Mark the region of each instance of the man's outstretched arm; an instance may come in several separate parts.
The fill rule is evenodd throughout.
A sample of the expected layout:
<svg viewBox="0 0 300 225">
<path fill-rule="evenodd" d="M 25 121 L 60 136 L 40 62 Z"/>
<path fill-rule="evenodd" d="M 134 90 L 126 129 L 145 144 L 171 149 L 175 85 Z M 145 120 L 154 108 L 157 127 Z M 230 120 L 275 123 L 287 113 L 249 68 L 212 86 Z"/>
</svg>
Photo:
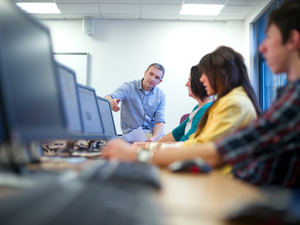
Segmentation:
<svg viewBox="0 0 300 225">
<path fill-rule="evenodd" d="M 106 99 L 110 101 L 111 107 L 114 112 L 118 112 L 120 109 L 120 107 L 118 105 L 120 102 L 121 101 L 119 97 L 119 99 L 114 99 L 110 96 L 109 95 L 105 96 Z"/>
</svg>

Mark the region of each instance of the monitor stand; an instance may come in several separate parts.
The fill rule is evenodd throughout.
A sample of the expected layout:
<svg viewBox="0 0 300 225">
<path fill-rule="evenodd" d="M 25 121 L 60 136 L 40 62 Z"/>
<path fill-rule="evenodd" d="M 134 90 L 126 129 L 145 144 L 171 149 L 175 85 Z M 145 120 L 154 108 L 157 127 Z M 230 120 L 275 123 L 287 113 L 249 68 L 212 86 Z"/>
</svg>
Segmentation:
<svg viewBox="0 0 300 225">
<path fill-rule="evenodd" d="M 25 167 L 30 163 L 39 163 L 43 151 L 40 143 L 38 142 L 30 142 L 26 144 L 22 143 L 18 143 L 6 142 L 7 143 L 2 143 L 0 146 L 0 170 L 9 170 L 14 172 L 20 174 L 26 170 Z"/>
</svg>

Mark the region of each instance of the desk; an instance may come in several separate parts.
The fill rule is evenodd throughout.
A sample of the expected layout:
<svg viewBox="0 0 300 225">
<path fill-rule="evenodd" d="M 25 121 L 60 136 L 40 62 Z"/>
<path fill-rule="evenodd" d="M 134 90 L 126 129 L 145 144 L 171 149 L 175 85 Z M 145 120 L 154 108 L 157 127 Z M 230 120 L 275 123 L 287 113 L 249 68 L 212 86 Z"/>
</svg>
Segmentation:
<svg viewBox="0 0 300 225">
<path fill-rule="evenodd" d="M 263 201 L 263 197 L 257 188 L 233 178 L 226 177 L 215 171 L 209 174 L 186 174 L 171 173 L 165 169 L 161 169 L 161 178 L 163 189 L 158 194 L 158 199 L 163 209 L 169 224 L 179 225 L 184 224 L 194 225 L 195 224 L 205 224 L 214 225 L 229 224 L 221 221 L 226 213 L 241 205 L 254 200 Z"/>
<path fill-rule="evenodd" d="M 162 189 L 158 191 L 155 197 L 159 203 L 163 211 L 165 224 L 176 225 L 192 225 L 196 224 L 213 225 L 222 225 L 229 224 L 222 221 L 223 216 L 229 211 L 242 204 L 252 200 L 263 200 L 263 197 L 258 190 L 258 189 L 250 185 L 235 179 L 223 176 L 217 170 L 207 174 L 170 173 L 166 168 L 161 168 L 161 175 Z M 61 169 L 73 167 L 74 169 L 79 170 L 82 168 L 93 164 L 94 160 L 90 160 L 84 163 L 75 165 L 68 165 L 67 167 L 65 163 L 61 164 Z M 49 162 L 47 163 L 43 163 L 39 165 L 45 169 L 58 169 L 57 163 L 52 164 Z"/>
</svg>

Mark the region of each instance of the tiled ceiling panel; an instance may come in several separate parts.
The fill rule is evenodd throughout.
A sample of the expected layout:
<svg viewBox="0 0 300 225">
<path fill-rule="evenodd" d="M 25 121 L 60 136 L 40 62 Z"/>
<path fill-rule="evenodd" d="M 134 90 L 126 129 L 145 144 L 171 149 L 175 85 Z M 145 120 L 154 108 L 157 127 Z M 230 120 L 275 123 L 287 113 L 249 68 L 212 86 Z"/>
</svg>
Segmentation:
<svg viewBox="0 0 300 225">
<path fill-rule="evenodd" d="M 80 14 L 63 14 L 63 16 L 67 19 L 80 19 L 88 17 L 98 19 L 102 19 L 102 16 L 99 14 L 88 14 L 82 13 Z"/>
<path fill-rule="evenodd" d="M 204 21 L 208 20 L 212 21 L 216 19 L 217 16 L 216 15 L 214 16 L 205 16 L 189 15 L 180 15 L 179 20 L 202 20 Z"/>
<path fill-rule="evenodd" d="M 34 14 L 34 16 L 40 19 L 64 19 L 63 15 L 61 14 Z"/>
<path fill-rule="evenodd" d="M 150 4 L 148 3 L 153 4 L 183 4 L 184 0 L 142 0 L 142 4 Z"/>
<path fill-rule="evenodd" d="M 122 14 L 103 14 L 103 19 L 139 19 L 139 14 L 134 15 Z"/>
<path fill-rule="evenodd" d="M 106 14 L 139 14 L 140 12 L 140 5 L 138 4 L 100 4 L 100 7 L 101 13 Z"/>
<path fill-rule="evenodd" d="M 81 19 L 87 17 L 91 17 L 97 19 L 125 19 L 166 20 L 193 20 L 197 21 L 202 20 L 243 20 L 252 8 L 262 0 L 16 0 L 16 2 L 35 2 L 56 3 L 61 13 L 57 14 L 35 14 L 37 17 L 45 19 Z M 220 4 L 225 6 L 217 16 L 182 15 L 180 14 L 183 4 Z M 263 0 L 264 1 L 273 1 L 271 0 Z"/>
<path fill-rule="evenodd" d="M 62 3 L 72 4 L 73 3 L 82 3 L 84 4 L 89 3 L 93 3 L 97 4 L 98 3 L 97 0 L 55 0 L 55 1 L 57 4 Z"/>
<path fill-rule="evenodd" d="M 57 5 L 59 9 L 63 14 L 66 13 L 99 13 L 99 9 L 97 4 L 57 4 Z"/>
<path fill-rule="evenodd" d="M 254 6 L 227 6 L 223 7 L 223 8 L 219 14 L 220 15 L 241 15 L 246 16 L 248 13 L 253 7 Z"/>
<path fill-rule="evenodd" d="M 244 5 L 249 6 L 253 6 L 260 0 L 229 0 L 226 5 L 229 6 L 240 6 Z"/>
<path fill-rule="evenodd" d="M 55 1 L 51 0 L 37 0 L 39 1 L 35 0 L 15 0 L 16 3 L 27 2 L 28 3 L 32 2 L 35 3 L 39 2 L 40 3 L 52 3 Z"/>
<path fill-rule="evenodd" d="M 182 5 L 142 5 L 142 13 L 143 15 L 148 14 L 156 14 L 160 15 L 167 14 L 165 15 L 172 14 L 177 14 L 177 16 L 180 12 L 182 7 Z"/>
<path fill-rule="evenodd" d="M 185 0 L 184 4 L 218 4 L 223 5 L 228 1 L 226 0 Z"/>
<path fill-rule="evenodd" d="M 111 4 L 115 3 L 124 4 L 140 4 L 141 2 L 141 0 L 98 0 L 99 3 L 104 3 Z"/>
<path fill-rule="evenodd" d="M 179 15 L 141 15 L 141 19 L 145 19 L 156 20 L 177 20 L 178 16 Z"/>
</svg>

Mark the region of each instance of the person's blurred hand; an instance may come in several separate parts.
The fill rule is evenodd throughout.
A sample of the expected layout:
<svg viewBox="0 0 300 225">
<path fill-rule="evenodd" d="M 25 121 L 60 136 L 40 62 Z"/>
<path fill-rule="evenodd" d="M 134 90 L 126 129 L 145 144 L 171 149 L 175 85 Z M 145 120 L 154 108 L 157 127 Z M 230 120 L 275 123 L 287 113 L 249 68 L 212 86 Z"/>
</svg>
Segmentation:
<svg viewBox="0 0 300 225">
<path fill-rule="evenodd" d="M 120 98 L 118 99 L 113 99 L 110 101 L 111 107 L 114 112 L 118 112 L 120 109 L 120 107 L 118 105 L 120 102 L 121 101 Z"/>
<path fill-rule="evenodd" d="M 137 151 L 138 147 L 128 145 L 127 142 L 124 141 L 120 139 L 116 139 L 118 140 L 111 141 L 104 147 L 101 155 L 103 158 L 112 159 L 117 159 L 123 161 L 136 161 L 137 155 Z"/>
</svg>

